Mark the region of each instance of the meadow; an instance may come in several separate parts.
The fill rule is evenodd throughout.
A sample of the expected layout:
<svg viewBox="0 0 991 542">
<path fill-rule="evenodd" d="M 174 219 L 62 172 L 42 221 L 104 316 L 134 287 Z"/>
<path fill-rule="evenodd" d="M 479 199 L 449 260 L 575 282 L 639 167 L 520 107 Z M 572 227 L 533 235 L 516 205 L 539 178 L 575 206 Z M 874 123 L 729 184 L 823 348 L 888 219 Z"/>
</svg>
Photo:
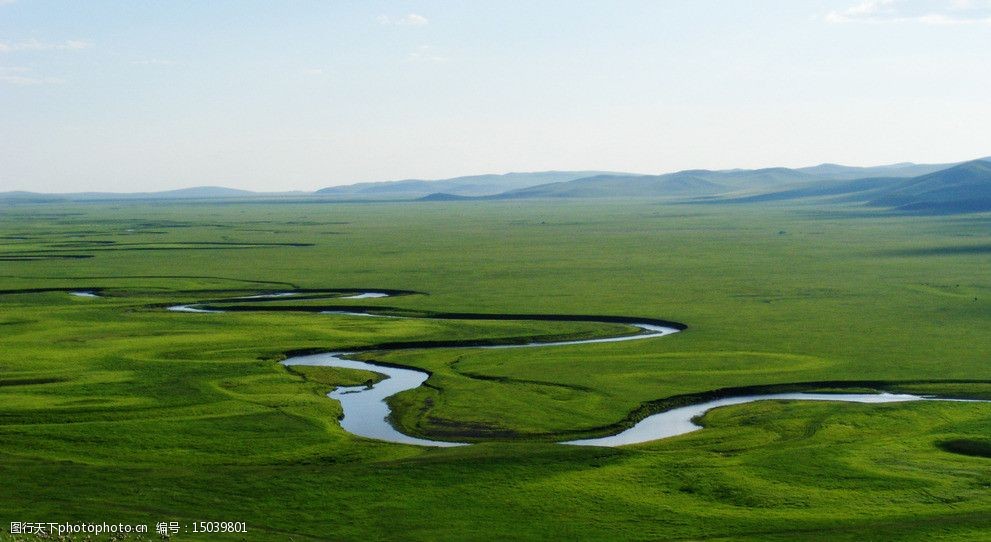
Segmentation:
<svg viewBox="0 0 991 542">
<path fill-rule="evenodd" d="M 177 534 L 178 540 L 464 540 L 469 539 L 986 540 L 991 526 L 991 403 L 933 402 L 873 405 L 767 401 L 718 409 L 703 417 L 704 431 L 624 448 L 569 447 L 552 441 L 609 433 L 641 415 L 725 389 L 889 390 L 991 400 L 991 214 L 908 216 L 850 207 L 827 208 L 811 205 L 688 205 L 662 201 L 606 200 L 400 203 L 204 202 L 25 204 L 0 208 L 0 540 L 21 540 L 7 529 L 12 521 L 168 522 L 245 521 L 250 531 L 242 535 Z M 322 300 L 278 300 L 253 311 L 201 314 L 167 312 L 169 305 L 273 292 L 322 289 L 405 290 L 417 293 L 389 298 L 333 301 L 387 311 L 632 316 L 685 323 L 688 330 L 662 339 L 521 350 L 452 348 L 364 352 L 364 358 L 430 370 L 428 385 L 393 398 L 394 423 L 407 434 L 477 443 L 463 448 L 429 449 L 360 439 L 340 430 L 338 405 L 324 395 L 333 387 L 375 380 L 373 373 L 284 367 L 276 363 L 292 351 L 371 349 L 383 343 L 584 338 L 626 332 L 625 325 L 551 321 L 368 318 L 279 309 L 321 306 Z M 98 298 L 70 296 L 70 292 L 97 290 Z"/>
</svg>

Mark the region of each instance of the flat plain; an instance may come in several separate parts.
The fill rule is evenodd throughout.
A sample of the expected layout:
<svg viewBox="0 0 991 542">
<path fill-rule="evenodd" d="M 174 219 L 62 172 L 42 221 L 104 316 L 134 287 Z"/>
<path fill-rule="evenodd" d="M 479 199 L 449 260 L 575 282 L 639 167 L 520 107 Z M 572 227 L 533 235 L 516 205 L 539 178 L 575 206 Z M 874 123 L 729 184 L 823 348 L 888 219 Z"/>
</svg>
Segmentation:
<svg viewBox="0 0 991 542">
<path fill-rule="evenodd" d="M 704 416 L 700 432 L 624 448 L 570 447 L 553 442 L 610 433 L 650 412 L 726 389 L 888 390 L 991 400 L 991 214 L 925 216 L 816 205 L 689 205 L 658 201 L 554 201 L 387 203 L 202 202 L 31 204 L 0 206 L 0 529 L 12 521 L 247 522 L 246 540 L 406 540 L 471 539 L 984 540 L 991 527 L 991 403 L 929 402 L 877 405 L 773 401 L 717 409 Z M 410 290 L 414 295 L 333 302 L 406 311 L 631 316 L 684 322 L 688 330 L 662 339 L 516 350 L 456 348 L 366 352 L 364 358 L 429 370 L 429 384 L 391 399 L 396 427 L 412 435 L 477 443 L 443 450 L 363 440 L 340 430 L 338 405 L 324 395 L 336 384 L 353 385 L 375 377 L 344 370 L 287 369 L 276 363 L 290 352 L 363 348 L 394 342 L 588 338 L 625 331 L 618 323 L 369 318 L 285 310 L 326 301 L 281 299 L 255 311 L 202 314 L 168 312 L 169 305 L 274 292 L 323 289 Z M 72 291 L 97 291 L 98 298 L 72 296 Z"/>
</svg>

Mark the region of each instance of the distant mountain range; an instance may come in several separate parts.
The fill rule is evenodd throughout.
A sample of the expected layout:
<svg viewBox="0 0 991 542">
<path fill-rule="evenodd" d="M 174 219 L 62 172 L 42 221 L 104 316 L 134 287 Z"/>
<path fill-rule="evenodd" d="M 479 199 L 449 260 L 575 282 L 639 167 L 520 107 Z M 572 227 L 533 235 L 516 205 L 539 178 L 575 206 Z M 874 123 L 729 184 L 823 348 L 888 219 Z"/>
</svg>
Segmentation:
<svg viewBox="0 0 991 542">
<path fill-rule="evenodd" d="M 20 191 L 0 193 L 0 200 L 9 200 L 27 202 L 33 202 L 103 200 L 140 200 L 155 199 L 159 200 L 178 199 L 202 199 L 235 198 L 257 195 L 257 193 L 245 190 L 221 187 L 203 186 L 165 191 L 141 193 L 117 193 L 91 192 L 60 194 L 49 194 Z"/>
<path fill-rule="evenodd" d="M 850 180 L 871 177 L 911 177 L 928 174 L 954 166 L 957 163 L 935 164 L 918 164 L 908 162 L 888 165 L 869 167 L 853 167 L 826 163 L 811 167 L 799 168 L 795 170 L 822 178 L 837 180 Z"/>
<path fill-rule="evenodd" d="M 441 193 L 432 194 L 421 199 L 427 201 L 462 199 L 504 200 L 548 198 L 675 198 L 682 200 L 711 203 L 756 203 L 806 199 L 826 203 L 857 203 L 909 212 L 942 213 L 973 212 L 991 210 L 991 159 L 986 158 L 965 163 L 924 165 L 907 163 L 867 168 L 828 164 L 800 169 L 772 168 L 752 170 L 689 170 L 660 175 L 601 175 L 528 187 L 480 198 L 468 198 Z"/>
<path fill-rule="evenodd" d="M 706 195 L 743 190 L 767 189 L 820 179 L 814 175 L 786 168 L 767 168 L 769 169 L 716 171 L 704 170 L 689 170 L 660 175 L 600 175 L 562 182 L 552 183 L 505 192 L 495 197 L 502 199 L 544 197 L 569 198 L 688 196 Z"/>
<path fill-rule="evenodd" d="M 799 187 L 736 198 L 725 198 L 720 202 L 733 203 L 752 203 L 797 200 L 824 203 L 857 203 L 909 212 L 940 213 L 951 213 L 991 211 L 991 161 L 987 158 L 950 166 L 938 171 L 908 178 L 878 177 L 841 181 L 812 183 Z"/>
<path fill-rule="evenodd" d="M 708 196 L 739 193 L 766 192 L 786 187 L 815 183 L 873 177 L 911 177 L 943 170 L 956 164 L 924 164 L 902 163 L 891 165 L 872 167 L 854 167 L 830 164 L 795 169 L 781 168 L 718 170 L 688 170 L 658 175 L 628 175 L 620 174 L 600 175 L 528 187 L 504 192 L 493 197 L 497 199 L 550 198 L 652 197 L 665 197 Z M 429 199 L 439 199 L 439 195 L 434 195 Z"/>
<path fill-rule="evenodd" d="M 414 179 L 378 182 L 371 182 L 325 188 L 317 191 L 318 195 L 346 198 L 375 199 L 387 198 L 392 199 L 415 199 L 438 193 L 454 196 L 463 196 L 474 197 L 494 195 L 509 191 L 538 185 L 561 182 L 606 174 L 600 171 L 546 171 L 538 172 L 476 175 L 437 180 L 424 180 Z M 636 176 L 626 173 L 620 175 Z"/>
<path fill-rule="evenodd" d="M 556 171 L 479 175 L 437 180 L 412 179 L 331 187 L 313 192 L 263 193 L 219 187 L 197 187 L 161 192 L 120 194 L 115 193 L 42 194 L 27 192 L 0 192 L 0 202 L 15 203 L 123 200 L 183 200 L 293 198 L 305 200 L 383 201 L 390 200 L 442 201 L 589 198 L 670 198 L 699 202 L 736 204 L 798 201 L 843 204 L 856 203 L 908 212 L 949 213 L 991 210 L 991 157 L 968 162 L 951 164 L 924 164 L 904 163 L 873 167 L 857 167 L 829 164 L 794 169 L 782 168 L 715 170 L 691 170 L 655 175 L 593 171 Z"/>
<path fill-rule="evenodd" d="M 870 205 L 893 208 L 906 211 L 941 212 L 967 212 L 991 210 L 991 162 L 984 160 L 977 160 L 925 175 L 915 177 L 897 182 L 871 195 Z"/>
</svg>

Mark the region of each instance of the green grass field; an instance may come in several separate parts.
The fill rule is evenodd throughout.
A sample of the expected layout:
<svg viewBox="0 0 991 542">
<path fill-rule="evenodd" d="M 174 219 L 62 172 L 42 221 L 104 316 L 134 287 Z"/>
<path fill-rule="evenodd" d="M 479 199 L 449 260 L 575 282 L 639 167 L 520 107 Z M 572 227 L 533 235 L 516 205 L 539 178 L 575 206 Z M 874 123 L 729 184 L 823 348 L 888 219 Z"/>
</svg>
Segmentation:
<svg viewBox="0 0 991 542">
<path fill-rule="evenodd" d="M 548 441 L 600 434 L 662 399 L 724 388 L 791 384 L 830 389 L 887 389 L 991 400 L 991 214 L 914 217 L 818 207 L 705 206 L 617 201 L 318 204 L 205 203 L 24 205 L 0 208 L 0 540 L 23 539 L 9 534 L 9 522 L 74 522 L 245 521 L 247 535 L 177 534 L 176 540 L 469 540 L 473 539 L 790 540 L 987 540 L 991 531 L 991 404 L 940 402 L 876 405 L 766 401 L 714 410 L 704 417 L 705 431 L 621 449 L 570 447 Z M 361 318 L 281 311 L 190 314 L 166 312 L 164 305 L 296 289 L 409 289 L 422 294 L 337 302 L 417 311 L 638 316 L 686 323 L 687 332 L 646 341 L 517 350 L 441 349 L 369 352 L 364 357 L 430 370 L 429 385 L 392 398 L 395 421 L 403 431 L 420 436 L 481 441 L 467 448 L 427 449 L 360 439 L 339 429 L 340 406 L 323 395 L 336 384 L 355 385 L 376 377 L 369 373 L 280 366 L 277 361 L 294 350 L 341 350 L 394 342 L 601 336 L 628 330 L 616 323 Z M 102 298 L 73 297 L 66 290 L 101 289 Z M 269 307 L 320 304 L 286 299 Z"/>
</svg>

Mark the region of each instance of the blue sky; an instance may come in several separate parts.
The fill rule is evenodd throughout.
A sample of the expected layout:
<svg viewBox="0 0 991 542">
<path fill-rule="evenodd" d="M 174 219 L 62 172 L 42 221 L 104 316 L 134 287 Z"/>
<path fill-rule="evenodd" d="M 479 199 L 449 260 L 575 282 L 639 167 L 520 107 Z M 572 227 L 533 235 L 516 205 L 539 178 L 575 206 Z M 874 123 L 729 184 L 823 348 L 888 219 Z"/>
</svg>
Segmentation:
<svg viewBox="0 0 991 542">
<path fill-rule="evenodd" d="M 464 2 L 236 1 L 169 2 L 0 0 L 0 189 L 57 192 L 93 190 L 138 191 L 214 184 L 258 190 L 304 190 L 361 181 L 555 169 L 594 169 L 655 173 L 682 169 L 813 165 L 823 161 L 865 165 L 904 161 L 945 162 L 991 155 L 991 0 L 757 0 Z"/>
</svg>

